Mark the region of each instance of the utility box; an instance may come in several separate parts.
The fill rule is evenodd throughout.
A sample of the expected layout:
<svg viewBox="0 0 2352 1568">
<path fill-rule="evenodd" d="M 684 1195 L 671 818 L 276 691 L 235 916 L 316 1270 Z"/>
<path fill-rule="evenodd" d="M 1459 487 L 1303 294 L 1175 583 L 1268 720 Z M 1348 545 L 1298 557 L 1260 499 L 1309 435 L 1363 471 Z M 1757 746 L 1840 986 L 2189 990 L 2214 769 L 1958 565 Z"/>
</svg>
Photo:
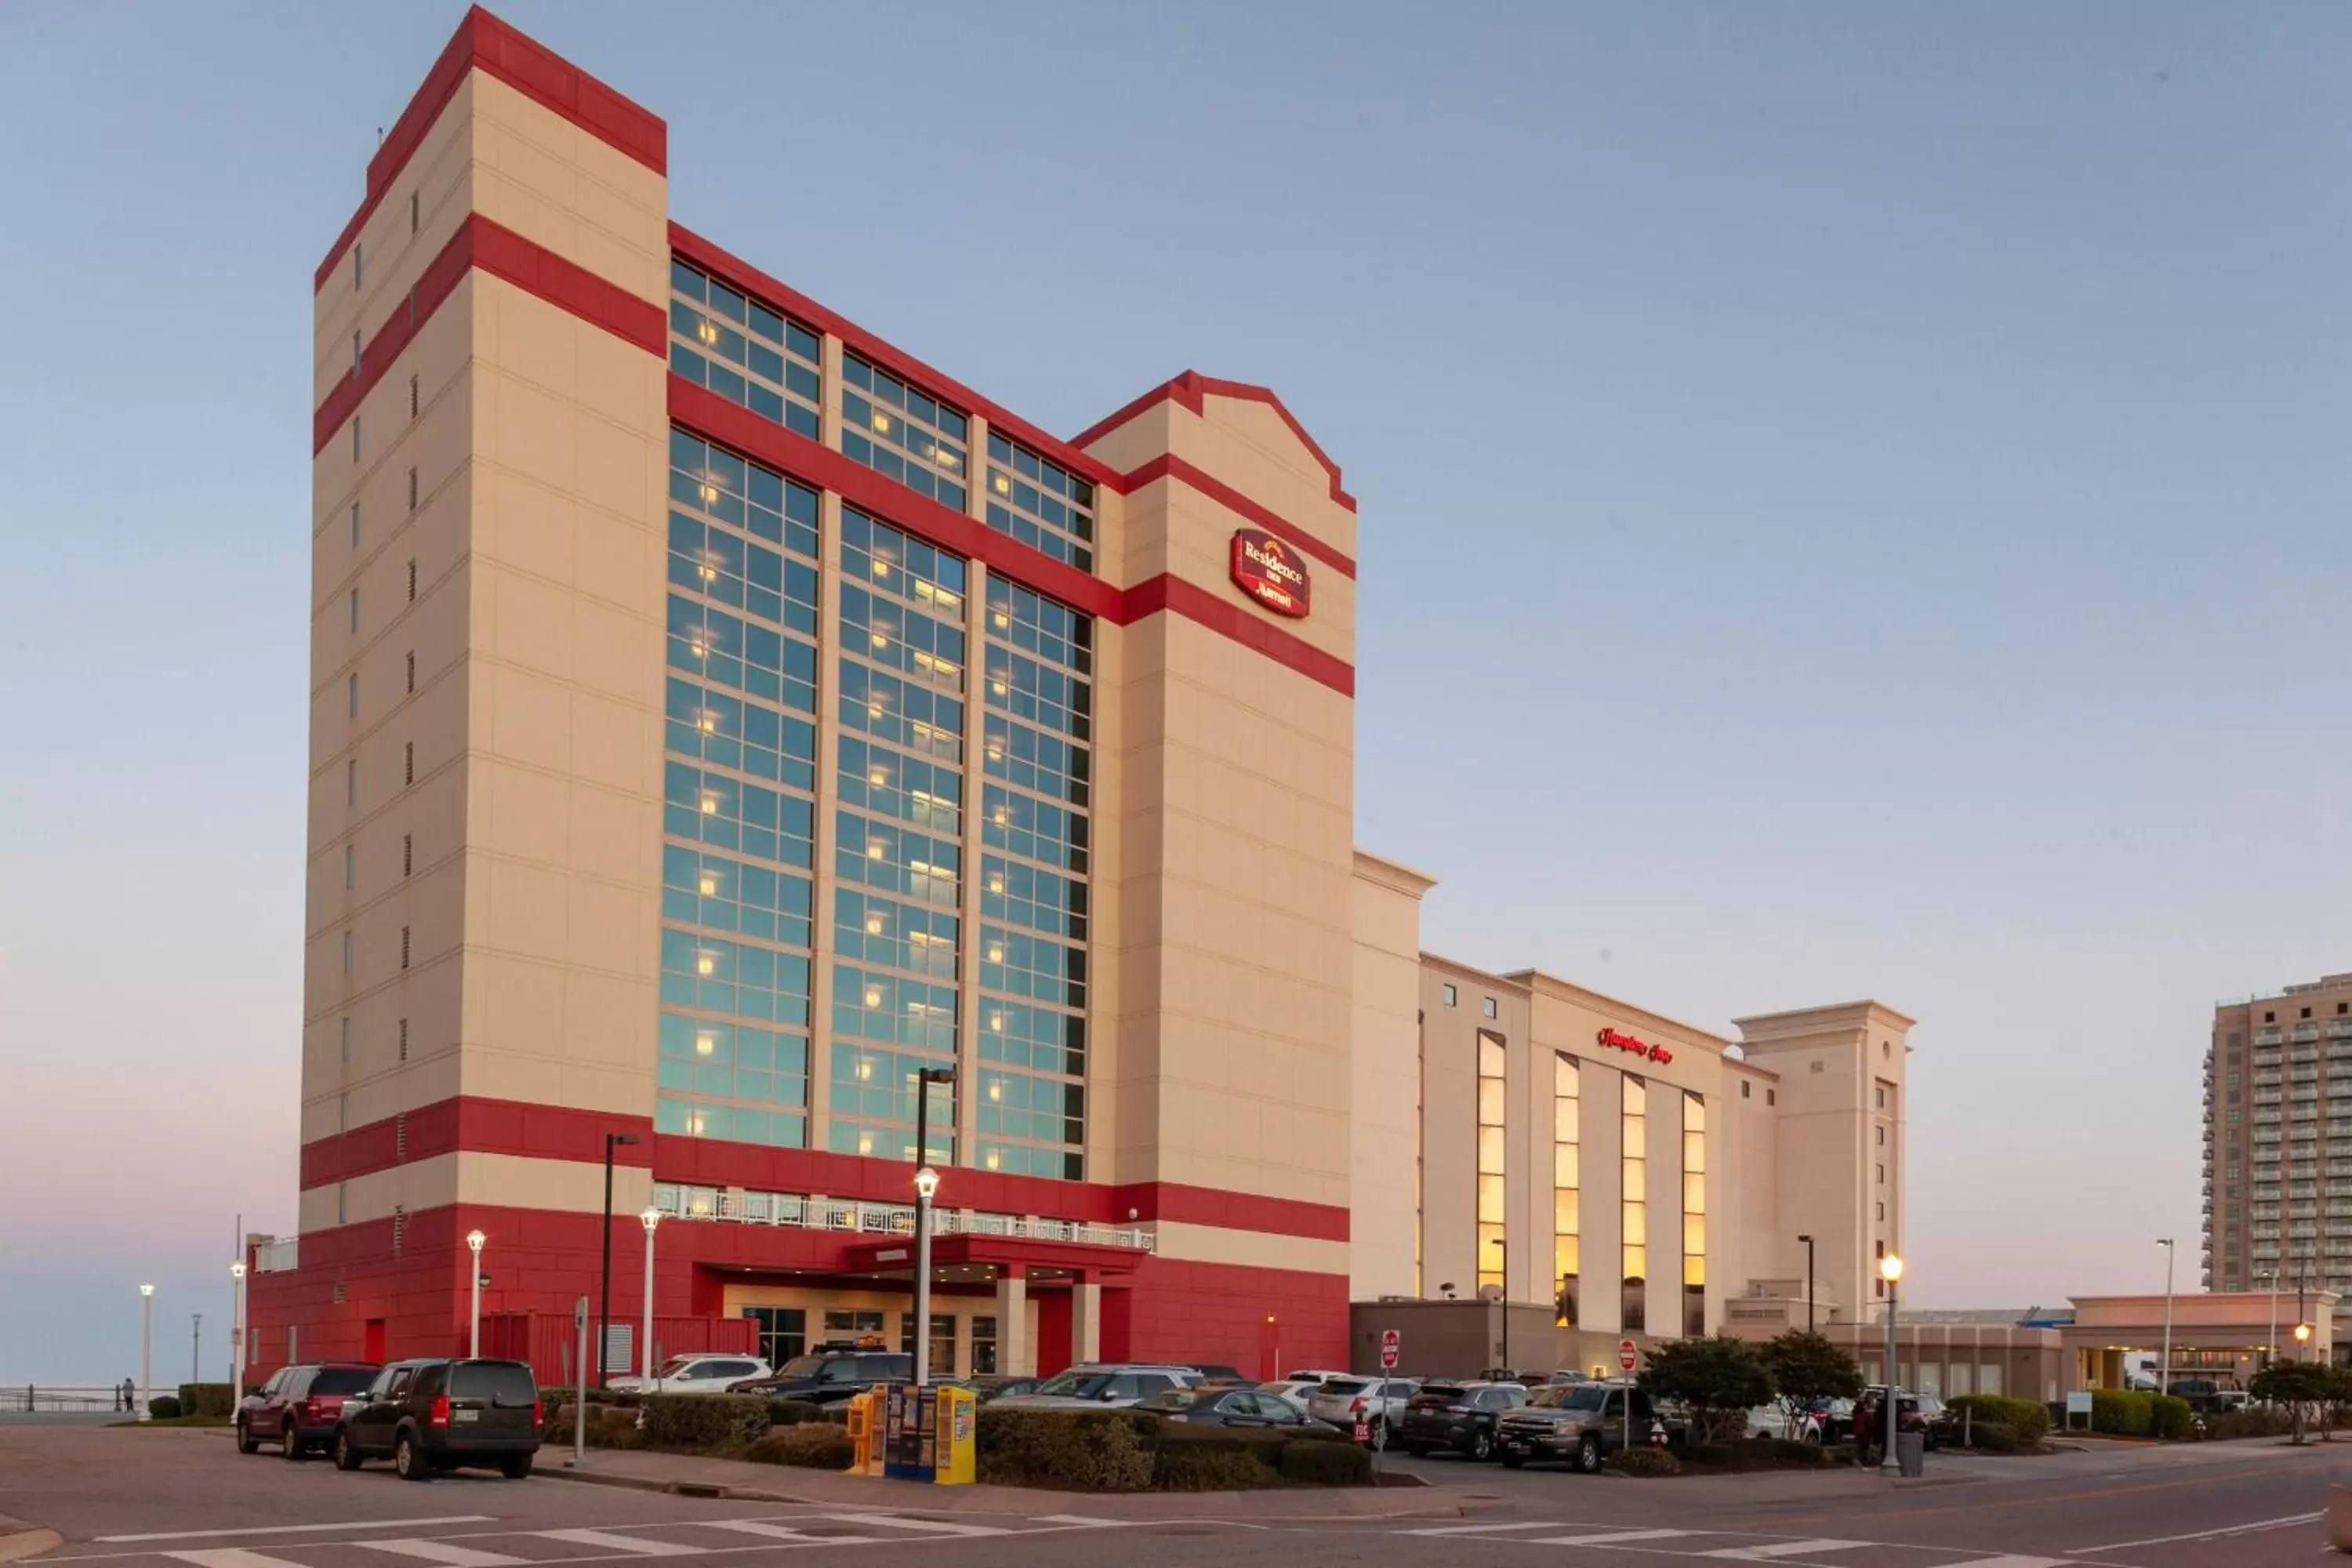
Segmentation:
<svg viewBox="0 0 2352 1568">
<path fill-rule="evenodd" d="M 976 1478 L 976 1394 L 971 1389 L 952 1385 L 944 1385 L 926 1392 L 936 1395 L 933 1457 L 933 1482 L 941 1485 L 972 1484 Z"/>
<path fill-rule="evenodd" d="M 884 1415 L 880 1446 L 886 1476 L 932 1484 L 971 1484 L 976 1475 L 976 1397 L 971 1390 L 953 1385 L 921 1385 L 892 1384 L 879 1394 Z"/>
</svg>

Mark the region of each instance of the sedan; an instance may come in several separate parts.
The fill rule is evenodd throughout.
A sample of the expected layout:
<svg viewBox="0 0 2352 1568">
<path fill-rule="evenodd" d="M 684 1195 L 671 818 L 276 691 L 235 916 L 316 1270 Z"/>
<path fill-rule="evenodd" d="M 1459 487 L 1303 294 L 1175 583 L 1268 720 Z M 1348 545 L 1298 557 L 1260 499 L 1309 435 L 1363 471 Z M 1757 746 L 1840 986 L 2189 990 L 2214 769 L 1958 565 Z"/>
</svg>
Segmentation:
<svg viewBox="0 0 2352 1568">
<path fill-rule="evenodd" d="M 1223 1390 L 1174 1389 L 1159 1393 L 1139 1402 L 1135 1407 L 1169 1420 L 1189 1424 L 1239 1427 L 1275 1427 L 1300 1430 L 1334 1431 L 1330 1424 L 1312 1418 L 1289 1400 L 1252 1388 L 1230 1388 Z"/>
</svg>

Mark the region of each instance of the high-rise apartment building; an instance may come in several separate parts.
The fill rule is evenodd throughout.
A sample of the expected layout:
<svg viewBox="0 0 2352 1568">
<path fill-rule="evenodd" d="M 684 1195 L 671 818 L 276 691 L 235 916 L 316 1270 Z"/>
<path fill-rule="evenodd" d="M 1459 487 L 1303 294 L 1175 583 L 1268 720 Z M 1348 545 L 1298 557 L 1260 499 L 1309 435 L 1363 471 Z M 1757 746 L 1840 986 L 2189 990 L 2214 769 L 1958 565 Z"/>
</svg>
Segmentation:
<svg viewBox="0 0 2352 1568">
<path fill-rule="evenodd" d="M 2352 1292 L 2352 973 L 2287 986 L 2280 994 L 2217 1005 L 2204 1069 L 2202 1281 L 2209 1289 L 2231 1292 L 2302 1286 Z"/>
</svg>

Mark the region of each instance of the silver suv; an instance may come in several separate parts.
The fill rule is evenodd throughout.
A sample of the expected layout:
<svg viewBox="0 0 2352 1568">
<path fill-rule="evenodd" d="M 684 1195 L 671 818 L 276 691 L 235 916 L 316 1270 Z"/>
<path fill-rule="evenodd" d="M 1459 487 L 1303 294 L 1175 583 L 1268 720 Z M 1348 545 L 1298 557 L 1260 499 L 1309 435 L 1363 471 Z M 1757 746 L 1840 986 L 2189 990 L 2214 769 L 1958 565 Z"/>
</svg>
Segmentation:
<svg viewBox="0 0 2352 1568">
<path fill-rule="evenodd" d="M 1305 1394 L 1303 1401 L 1308 1415 L 1349 1432 L 1359 1422 L 1371 1426 L 1371 1441 L 1383 1447 L 1395 1435 L 1402 1418 L 1406 1403 L 1420 1387 L 1419 1381 L 1375 1375 L 1332 1378 Z"/>
</svg>

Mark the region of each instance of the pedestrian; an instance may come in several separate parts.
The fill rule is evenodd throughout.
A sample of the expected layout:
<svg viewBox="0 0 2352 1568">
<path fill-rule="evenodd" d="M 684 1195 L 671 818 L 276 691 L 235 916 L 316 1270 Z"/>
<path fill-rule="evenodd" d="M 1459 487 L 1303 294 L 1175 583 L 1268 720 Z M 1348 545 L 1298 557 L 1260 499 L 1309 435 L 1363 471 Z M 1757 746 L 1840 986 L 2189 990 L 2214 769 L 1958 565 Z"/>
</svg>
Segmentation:
<svg viewBox="0 0 2352 1568">
<path fill-rule="evenodd" d="M 126 1377 L 122 1384 L 123 1408 L 126 1413 L 136 1413 L 136 1384 L 133 1379 Z"/>
</svg>

